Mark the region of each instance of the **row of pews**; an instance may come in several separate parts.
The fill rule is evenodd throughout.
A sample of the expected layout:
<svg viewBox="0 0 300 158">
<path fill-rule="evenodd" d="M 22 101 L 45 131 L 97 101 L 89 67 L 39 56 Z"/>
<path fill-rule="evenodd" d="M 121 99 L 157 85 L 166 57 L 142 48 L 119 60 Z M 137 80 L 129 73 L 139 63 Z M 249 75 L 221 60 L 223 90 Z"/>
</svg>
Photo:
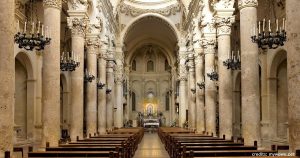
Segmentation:
<svg viewBox="0 0 300 158">
<path fill-rule="evenodd" d="M 278 149 L 273 145 L 271 150 L 258 150 L 257 144 L 256 140 L 253 144 L 249 146 L 244 144 L 243 139 L 234 140 L 233 138 L 230 140 L 226 140 L 224 135 L 223 138 L 215 137 L 213 135 L 203 134 L 197 134 L 191 131 L 181 128 L 162 127 L 158 129 L 158 134 L 162 142 L 164 143 L 165 147 L 171 158 L 189 158 L 212 157 L 239 157 L 243 158 L 248 157 L 261 157 L 274 156 L 278 155 Z M 290 155 L 289 158 L 293 158 Z"/>
<path fill-rule="evenodd" d="M 104 135 L 99 135 L 89 136 L 88 138 L 80 139 L 77 137 L 78 140 L 63 144 L 59 144 L 59 146 L 55 147 L 50 147 L 48 142 L 46 145 L 45 151 L 32 151 L 32 147 L 28 153 L 28 157 L 86 157 L 90 157 L 123 158 L 132 158 L 140 142 L 144 135 L 144 131 L 143 128 L 122 128 L 111 131 Z"/>
</svg>

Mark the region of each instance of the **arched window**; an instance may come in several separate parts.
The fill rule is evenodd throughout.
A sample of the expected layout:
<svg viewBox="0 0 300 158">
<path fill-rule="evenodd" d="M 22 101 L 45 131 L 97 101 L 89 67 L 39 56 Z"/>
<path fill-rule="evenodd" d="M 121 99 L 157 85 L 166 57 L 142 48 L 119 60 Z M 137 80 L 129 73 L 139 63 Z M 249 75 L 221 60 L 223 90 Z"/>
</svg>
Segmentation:
<svg viewBox="0 0 300 158">
<path fill-rule="evenodd" d="M 147 63 L 147 72 L 153 72 L 154 70 L 154 62 L 151 60 L 150 59 Z"/>
<path fill-rule="evenodd" d="M 136 71 L 136 62 L 137 61 L 133 60 L 132 65 L 132 70 L 135 71 Z"/>
<path fill-rule="evenodd" d="M 133 91 L 132 93 L 132 111 L 135 111 L 136 109 L 136 95 Z"/>
</svg>

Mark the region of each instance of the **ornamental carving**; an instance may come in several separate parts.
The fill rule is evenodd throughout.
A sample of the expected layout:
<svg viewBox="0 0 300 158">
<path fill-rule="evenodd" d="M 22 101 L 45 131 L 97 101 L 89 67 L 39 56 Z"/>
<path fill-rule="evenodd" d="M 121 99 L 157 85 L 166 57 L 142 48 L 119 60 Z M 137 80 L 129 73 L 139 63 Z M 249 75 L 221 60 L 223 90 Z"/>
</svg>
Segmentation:
<svg viewBox="0 0 300 158">
<path fill-rule="evenodd" d="M 61 9 L 62 5 L 62 1 L 60 0 L 43 0 L 43 6 L 46 7 L 51 7 Z"/>
<path fill-rule="evenodd" d="M 217 28 L 217 34 L 218 36 L 223 35 L 230 35 L 231 33 L 231 27 L 226 25 L 222 26 L 221 26 Z"/>
<path fill-rule="evenodd" d="M 215 17 L 214 20 L 217 27 L 217 33 L 218 37 L 220 35 L 230 35 L 231 33 L 231 26 L 233 22 L 234 24 L 235 18 L 234 16 L 230 16 L 228 17 Z"/>
<path fill-rule="evenodd" d="M 100 22 L 98 23 L 92 24 L 88 24 L 87 29 L 87 33 L 89 33 L 94 34 L 92 33 L 96 34 L 101 32 L 102 30 L 102 23 Z"/>
<path fill-rule="evenodd" d="M 240 10 L 247 7 L 257 7 L 258 5 L 258 4 L 257 0 L 239 0 L 239 1 L 238 5 Z"/>
<path fill-rule="evenodd" d="M 87 18 L 82 18 L 72 17 L 68 17 L 67 20 L 68 25 L 71 30 L 72 34 L 72 35 L 76 35 L 83 36 L 85 35 L 87 26 L 88 20 Z"/>
<path fill-rule="evenodd" d="M 96 38 L 87 38 L 85 42 L 86 46 L 91 49 L 99 48 L 100 44 L 98 39 Z"/>
<path fill-rule="evenodd" d="M 70 1 L 71 7 L 73 10 L 76 10 L 80 8 L 87 8 L 88 4 L 88 0 L 72 0 Z"/>
<path fill-rule="evenodd" d="M 120 5 L 120 12 L 125 14 L 128 15 L 135 17 L 142 14 L 151 12 L 152 13 L 157 13 L 166 16 L 175 15 L 178 11 L 179 13 L 181 9 L 180 5 L 176 4 L 174 4 L 162 9 L 142 9 L 131 6 L 123 3 L 123 4 Z"/>
<path fill-rule="evenodd" d="M 215 38 L 204 38 L 201 42 L 202 44 L 203 49 L 204 47 L 204 53 L 207 54 L 211 53 L 215 53 L 216 43 L 217 43 Z"/>
<path fill-rule="evenodd" d="M 212 4 L 212 7 L 213 5 L 215 9 L 223 8 L 227 8 L 225 9 L 229 8 L 233 8 L 234 2 L 234 0 L 214 0 Z"/>
</svg>

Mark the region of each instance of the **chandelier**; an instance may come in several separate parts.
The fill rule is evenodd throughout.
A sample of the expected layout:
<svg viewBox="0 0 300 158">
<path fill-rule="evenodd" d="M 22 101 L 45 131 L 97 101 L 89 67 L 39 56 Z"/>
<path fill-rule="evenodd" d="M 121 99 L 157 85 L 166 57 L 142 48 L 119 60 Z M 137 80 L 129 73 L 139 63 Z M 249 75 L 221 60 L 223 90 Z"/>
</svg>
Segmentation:
<svg viewBox="0 0 300 158">
<path fill-rule="evenodd" d="M 19 19 L 17 22 L 17 32 L 14 37 L 15 44 L 16 43 L 17 43 L 19 48 L 24 48 L 24 49 L 32 51 L 34 49 L 38 51 L 43 50 L 44 50 L 45 45 L 51 44 L 50 43 L 51 39 L 49 31 L 49 29 L 46 25 L 45 29 L 43 23 L 42 26 L 39 20 L 37 27 L 36 25 L 33 21 L 33 0 L 31 0 L 31 21 L 32 19 L 31 25 L 31 30 L 26 28 L 30 26 L 29 25 L 25 20 L 24 30 L 21 32 L 19 28 Z"/>
<path fill-rule="evenodd" d="M 75 55 L 73 51 L 71 54 L 71 56 L 69 52 L 63 52 L 61 58 L 60 63 L 60 67 L 61 71 L 75 71 L 76 67 L 79 67 L 80 64 L 78 56 Z"/>
<path fill-rule="evenodd" d="M 277 18 L 276 21 L 276 31 L 274 32 L 272 32 L 271 27 L 271 22 L 269 19 L 268 24 L 269 24 L 268 31 L 265 31 L 265 26 L 266 20 L 264 19 L 262 23 L 262 33 L 261 30 L 261 21 L 258 22 L 258 35 L 257 32 L 257 28 L 255 23 L 253 30 L 253 34 L 251 37 L 253 43 L 257 43 L 259 48 L 265 49 L 269 48 L 270 49 L 275 49 L 279 47 L 279 46 L 283 46 L 287 38 L 285 29 L 286 30 L 285 20 L 283 17 L 282 26 L 283 27 L 279 27 L 278 20 Z"/>
<path fill-rule="evenodd" d="M 197 84 L 199 88 L 200 89 L 204 89 L 205 87 L 205 82 L 203 81 L 200 83 L 197 82 Z"/>
<path fill-rule="evenodd" d="M 103 88 L 105 85 L 105 83 L 101 83 L 100 79 L 98 78 L 97 88 L 99 89 L 103 89 Z"/>
<path fill-rule="evenodd" d="M 207 75 L 210 79 L 210 80 L 214 81 L 218 81 L 218 73 L 213 69 L 214 70 L 210 73 L 207 73 Z"/>
<path fill-rule="evenodd" d="M 241 68 L 241 63 L 239 51 L 238 50 L 237 55 L 234 55 L 234 52 L 232 51 L 231 57 L 229 51 L 228 53 L 228 60 L 227 58 L 224 62 L 223 60 L 223 65 L 228 67 L 227 68 L 227 69 L 236 70 L 240 70 Z"/>
<path fill-rule="evenodd" d="M 86 69 L 84 77 L 84 81 L 87 82 L 92 82 L 95 78 L 95 76 L 91 74 L 91 73 L 86 70 L 88 69 Z"/>
</svg>

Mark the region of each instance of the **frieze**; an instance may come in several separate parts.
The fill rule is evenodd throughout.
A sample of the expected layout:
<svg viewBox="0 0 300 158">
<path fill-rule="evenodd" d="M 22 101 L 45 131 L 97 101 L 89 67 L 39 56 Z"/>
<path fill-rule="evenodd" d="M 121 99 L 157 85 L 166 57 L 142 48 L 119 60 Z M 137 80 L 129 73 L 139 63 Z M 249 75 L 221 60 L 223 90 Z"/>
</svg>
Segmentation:
<svg viewBox="0 0 300 158">
<path fill-rule="evenodd" d="M 180 5 L 176 4 L 174 4 L 162 9 L 142 9 L 131 6 L 124 3 L 120 5 L 120 12 L 125 14 L 128 15 L 135 17 L 145 13 L 150 13 L 148 12 L 157 13 L 166 16 L 175 15 L 178 11 L 179 13 L 181 9 Z"/>
<path fill-rule="evenodd" d="M 257 7 L 258 5 L 258 1 L 256 0 L 239 0 L 239 1 L 238 5 L 240 10 L 247 7 Z"/>
<path fill-rule="evenodd" d="M 46 7 L 51 7 L 61 9 L 62 7 L 62 1 L 60 0 L 43 0 L 43 6 Z"/>
</svg>

